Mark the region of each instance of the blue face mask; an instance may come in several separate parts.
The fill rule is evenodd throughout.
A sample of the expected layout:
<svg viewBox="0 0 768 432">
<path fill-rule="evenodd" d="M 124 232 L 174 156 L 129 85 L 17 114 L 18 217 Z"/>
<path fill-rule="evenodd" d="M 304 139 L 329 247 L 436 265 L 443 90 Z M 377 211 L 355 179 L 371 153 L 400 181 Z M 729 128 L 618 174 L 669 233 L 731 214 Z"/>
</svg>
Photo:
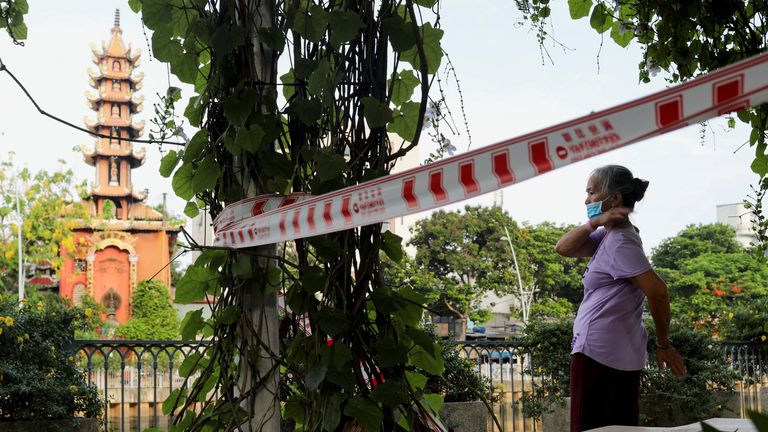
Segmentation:
<svg viewBox="0 0 768 432">
<path fill-rule="evenodd" d="M 602 214 L 602 205 L 603 201 L 598 201 L 600 202 L 594 202 L 586 205 L 587 215 L 589 219 L 592 219 Z"/>
</svg>

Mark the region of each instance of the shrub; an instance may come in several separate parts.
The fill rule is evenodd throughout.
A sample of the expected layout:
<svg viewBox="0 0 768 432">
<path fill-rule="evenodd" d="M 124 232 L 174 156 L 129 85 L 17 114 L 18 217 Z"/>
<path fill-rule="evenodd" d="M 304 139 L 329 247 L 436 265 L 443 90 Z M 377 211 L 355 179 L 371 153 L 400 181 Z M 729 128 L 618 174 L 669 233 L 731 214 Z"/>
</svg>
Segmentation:
<svg viewBox="0 0 768 432">
<path fill-rule="evenodd" d="M 681 379 L 668 373 L 659 373 L 655 358 L 654 327 L 652 323 L 645 323 L 649 333 L 648 366 L 641 376 L 641 424 L 648 426 L 668 426 L 676 424 L 686 424 L 705 419 L 719 416 L 723 412 L 726 395 L 722 394 L 733 390 L 737 375 L 723 363 L 721 351 L 709 337 L 686 329 L 674 328 L 669 335 L 676 348 L 685 359 L 688 376 Z M 527 416 L 538 417 L 551 410 L 554 403 L 562 403 L 569 394 L 569 378 L 570 350 L 572 335 L 572 321 L 563 321 L 558 323 L 531 323 L 526 330 L 526 342 L 531 348 L 532 362 L 536 376 L 540 378 L 533 393 L 523 396 L 523 407 Z"/>
<path fill-rule="evenodd" d="M 178 338 L 180 331 L 180 321 L 177 314 L 170 301 L 168 290 L 164 284 L 156 280 L 151 279 L 140 282 L 134 291 L 131 304 L 132 316 L 130 320 L 123 324 L 117 329 L 116 336 L 130 340 L 169 340 Z"/>
<path fill-rule="evenodd" d="M 430 375 L 425 388 L 425 393 L 434 393 L 444 395 L 444 402 L 461 402 L 493 399 L 493 390 L 490 380 L 484 378 L 478 374 L 476 365 L 471 361 L 460 356 L 459 350 L 454 340 L 445 340 L 440 343 L 445 370 L 442 376 Z"/>
<path fill-rule="evenodd" d="M 0 421 L 12 421 L 42 419 L 67 419 L 79 414 L 97 419 L 102 413 L 102 405 L 95 387 L 87 385 L 83 372 L 75 364 L 73 342 L 74 322 L 82 318 L 82 310 L 69 308 L 54 296 L 35 296 L 20 306 L 14 296 L 2 295 L 0 299 Z"/>
</svg>

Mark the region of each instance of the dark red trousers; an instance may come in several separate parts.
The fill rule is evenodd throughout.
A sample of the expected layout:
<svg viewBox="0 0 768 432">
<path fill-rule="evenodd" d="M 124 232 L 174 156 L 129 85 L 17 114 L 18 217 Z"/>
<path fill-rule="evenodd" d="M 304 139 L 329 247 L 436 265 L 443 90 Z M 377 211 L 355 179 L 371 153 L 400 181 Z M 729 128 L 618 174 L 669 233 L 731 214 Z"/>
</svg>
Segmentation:
<svg viewBox="0 0 768 432">
<path fill-rule="evenodd" d="M 571 417 L 571 432 L 577 432 L 610 425 L 616 425 L 637 426 L 639 421 L 639 401 L 640 371 L 623 371 L 611 368 L 600 363 L 581 353 L 577 353 L 571 356 L 570 373 Z"/>
</svg>

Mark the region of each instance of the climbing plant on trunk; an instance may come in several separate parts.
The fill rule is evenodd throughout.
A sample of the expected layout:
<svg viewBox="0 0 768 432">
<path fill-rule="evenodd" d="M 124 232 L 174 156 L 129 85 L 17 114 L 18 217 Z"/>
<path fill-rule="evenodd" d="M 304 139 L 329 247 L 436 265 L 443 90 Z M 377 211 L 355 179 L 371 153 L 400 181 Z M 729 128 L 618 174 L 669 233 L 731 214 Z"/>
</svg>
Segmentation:
<svg viewBox="0 0 768 432">
<path fill-rule="evenodd" d="M 438 70 L 443 55 L 436 0 L 331 1 L 309 0 L 279 1 L 236 0 L 130 0 L 130 4 L 152 31 L 152 55 L 165 62 L 180 80 L 194 85 L 195 93 L 185 111 L 188 122 L 199 129 L 183 150 L 171 151 L 162 159 L 161 174 L 171 176 L 175 193 L 188 201 L 187 212 L 206 207 L 214 218 L 228 204 L 256 194 L 307 193 L 317 195 L 387 175 L 399 158 L 418 145 L 429 94 L 430 80 Z M 191 356 L 179 369 L 187 375 L 200 374 L 195 381 L 171 394 L 164 408 L 177 414 L 176 427 L 187 431 L 208 428 L 234 430 L 263 413 L 249 411 L 247 400 L 267 384 L 268 378 L 246 381 L 243 375 L 254 371 L 241 366 L 255 357 L 269 356 L 284 378 L 274 400 L 284 400 L 283 415 L 303 430 L 336 430 L 354 422 L 368 430 L 397 430 L 396 419 L 412 429 L 427 422 L 425 413 L 440 406 L 440 398 L 423 392 L 427 374 L 440 374 L 443 367 L 438 346 L 419 326 L 424 299 L 408 289 L 393 290 L 382 283 L 380 251 L 397 260 L 402 256 L 400 239 L 377 224 L 319 237 L 297 240 L 285 248 L 262 248 L 238 251 L 207 248 L 177 284 L 177 301 L 194 301 L 213 294 L 219 298 L 208 321 L 193 313 L 183 321 L 183 337 L 210 336 L 214 342 L 203 354 Z M 286 304 L 280 325 L 281 351 L 257 337 L 259 324 L 247 310 L 248 294 L 270 295 L 281 290 Z M 257 430 L 269 422 L 266 418 L 249 426 Z M 193 402 L 204 402 L 199 412 L 191 409 Z"/>
</svg>

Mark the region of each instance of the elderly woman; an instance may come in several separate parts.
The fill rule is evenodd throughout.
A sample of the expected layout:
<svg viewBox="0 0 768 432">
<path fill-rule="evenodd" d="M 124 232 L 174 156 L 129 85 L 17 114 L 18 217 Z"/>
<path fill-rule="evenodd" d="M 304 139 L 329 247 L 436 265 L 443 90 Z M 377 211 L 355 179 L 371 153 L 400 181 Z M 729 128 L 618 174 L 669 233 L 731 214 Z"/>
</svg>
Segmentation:
<svg viewBox="0 0 768 432">
<path fill-rule="evenodd" d="M 610 165 L 596 169 L 588 179 L 586 203 L 589 222 L 566 233 L 556 244 L 558 254 L 569 257 L 592 257 L 583 278 L 584 296 L 574 324 L 570 367 L 571 431 L 580 431 L 610 425 L 638 425 L 640 373 L 646 362 L 647 334 L 642 321 L 643 302 L 646 297 L 656 330 L 656 355 L 661 371 L 666 366 L 675 374 L 681 376 L 685 374 L 684 362 L 669 340 L 668 332 L 670 312 L 667 286 L 652 268 L 643 251 L 639 230 L 628 220 L 636 202 L 642 199 L 648 186 L 648 182 L 634 177 L 624 166 Z"/>
</svg>

